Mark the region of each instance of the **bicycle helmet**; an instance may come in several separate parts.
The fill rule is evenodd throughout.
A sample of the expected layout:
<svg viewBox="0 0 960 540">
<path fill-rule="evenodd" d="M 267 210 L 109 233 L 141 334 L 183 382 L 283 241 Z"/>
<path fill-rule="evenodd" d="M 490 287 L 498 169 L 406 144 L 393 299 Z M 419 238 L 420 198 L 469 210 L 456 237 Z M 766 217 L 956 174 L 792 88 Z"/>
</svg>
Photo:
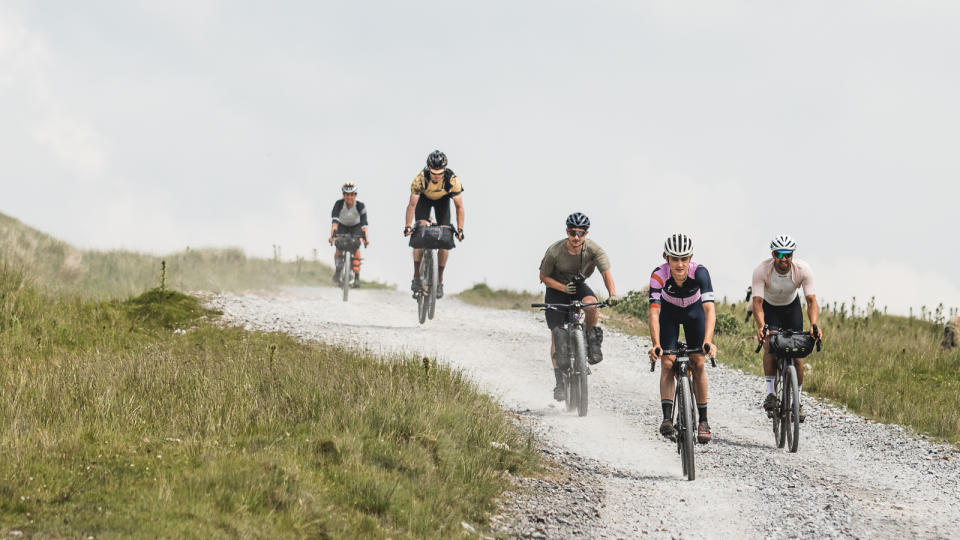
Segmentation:
<svg viewBox="0 0 960 540">
<path fill-rule="evenodd" d="M 680 233 L 676 233 L 668 237 L 664 244 L 664 253 L 669 256 L 680 257 L 685 257 L 692 256 L 693 250 L 692 239 L 684 234 Z"/>
<path fill-rule="evenodd" d="M 355 194 L 358 192 L 358 188 L 356 184 L 348 182 L 348 183 L 343 184 L 342 189 L 342 193 L 347 194 Z"/>
<path fill-rule="evenodd" d="M 780 234 L 773 239 L 770 243 L 770 247 L 771 251 L 788 250 L 792 251 L 797 249 L 797 244 L 791 236 L 784 234 Z"/>
<path fill-rule="evenodd" d="M 447 156 L 442 152 L 438 150 L 434 150 L 427 158 L 426 163 L 428 168 L 436 170 L 445 169 L 448 163 Z"/>
<path fill-rule="evenodd" d="M 569 228 L 575 228 L 587 230 L 590 226 L 590 220 L 585 214 L 578 212 L 569 215 L 566 219 L 566 226 Z"/>
</svg>

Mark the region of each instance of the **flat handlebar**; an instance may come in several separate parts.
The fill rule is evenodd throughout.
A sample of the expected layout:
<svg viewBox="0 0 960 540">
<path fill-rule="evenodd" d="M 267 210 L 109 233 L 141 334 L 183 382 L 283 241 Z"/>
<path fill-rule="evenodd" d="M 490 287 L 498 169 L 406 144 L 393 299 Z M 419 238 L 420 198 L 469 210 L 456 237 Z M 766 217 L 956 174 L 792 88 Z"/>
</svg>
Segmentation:
<svg viewBox="0 0 960 540">
<path fill-rule="evenodd" d="M 801 334 L 808 332 L 798 331 L 784 330 L 774 327 L 769 327 L 769 325 L 764 325 L 763 332 L 764 339 L 759 342 L 755 351 L 755 353 L 759 353 L 762 348 L 767 335 L 770 329 L 771 330 L 788 335 Z M 817 352 L 820 352 L 822 348 L 822 340 L 818 338 L 815 342 Z M 812 325 L 811 335 L 815 335 L 818 333 L 818 329 L 817 325 Z"/>
</svg>

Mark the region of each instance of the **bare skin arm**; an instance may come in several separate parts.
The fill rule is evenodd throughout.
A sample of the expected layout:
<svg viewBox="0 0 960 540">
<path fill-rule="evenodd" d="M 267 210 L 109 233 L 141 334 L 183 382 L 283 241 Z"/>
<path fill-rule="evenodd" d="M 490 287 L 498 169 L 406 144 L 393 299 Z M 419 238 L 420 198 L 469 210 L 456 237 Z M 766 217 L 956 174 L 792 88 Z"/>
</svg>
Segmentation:
<svg viewBox="0 0 960 540">
<path fill-rule="evenodd" d="M 763 326 L 766 324 L 762 307 L 763 299 L 762 297 L 754 296 L 752 299 L 753 315 L 757 325 L 757 336 L 758 340 L 763 339 Z"/>
<path fill-rule="evenodd" d="M 455 206 L 457 222 L 457 226 L 458 230 L 464 228 L 465 212 L 461 193 L 452 198 Z"/>
<path fill-rule="evenodd" d="M 715 357 L 716 353 L 716 350 L 712 343 L 712 340 L 715 328 L 716 318 L 716 310 L 714 302 L 704 302 L 703 306 L 705 314 L 705 330 L 704 343 L 705 345 L 710 344 L 710 350 L 709 352 L 711 357 Z"/>
<path fill-rule="evenodd" d="M 609 269 L 600 273 L 602 277 L 606 288 L 608 292 L 609 296 L 616 296 L 616 292 L 612 271 Z"/>
<path fill-rule="evenodd" d="M 565 292 L 565 284 L 561 283 L 554 279 L 541 273 L 540 274 L 540 281 L 552 289 L 559 290 L 557 291 Z"/>
<path fill-rule="evenodd" d="M 649 319 L 648 323 L 649 327 L 652 345 L 649 354 L 652 364 L 659 356 L 657 350 L 660 346 L 659 336 L 660 330 L 659 322 L 660 308 L 659 304 L 651 304 L 649 311 Z"/>
<path fill-rule="evenodd" d="M 405 221 L 406 227 L 412 227 L 415 213 L 416 206 L 419 200 L 420 195 L 416 194 L 411 194 L 405 216 Z"/>
<path fill-rule="evenodd" d="M 822 331 L 819 327 L 818 321 L 819 311 L 818 303 L 815 295 L 808 295 L 806 298 L 808 315 L 811 325 L 817 325 L 818 332 L 817 339 L 822 339 Z"/>
</svg>

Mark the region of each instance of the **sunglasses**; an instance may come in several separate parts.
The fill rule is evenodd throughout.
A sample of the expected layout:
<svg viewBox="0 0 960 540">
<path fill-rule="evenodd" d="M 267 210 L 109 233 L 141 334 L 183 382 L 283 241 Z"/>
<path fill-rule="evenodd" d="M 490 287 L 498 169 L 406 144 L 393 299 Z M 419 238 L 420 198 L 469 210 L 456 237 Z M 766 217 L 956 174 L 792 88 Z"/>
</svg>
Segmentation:
<svg viewBox="0 0 960 540">
<path fill-rule="evenodd" d="M 572 237 L 584 237 L 587 233 L 587 231 L 581 230 L 568 229 L 567 234 Z"/>
<path fill-rule="evenodd" d="M 776 258 L 781 260 L 784 259 L 788 259 L 792 257 L 793 253 L 792 251 L 776 251 L 774 254 Z"/>
<path fill-rule="evenodd" d="M 445 170 L 443 169 L 437 170 L 431 169 L 429 170 L 430 174 L 439 176 L 445 174 Z"/>
</svg>

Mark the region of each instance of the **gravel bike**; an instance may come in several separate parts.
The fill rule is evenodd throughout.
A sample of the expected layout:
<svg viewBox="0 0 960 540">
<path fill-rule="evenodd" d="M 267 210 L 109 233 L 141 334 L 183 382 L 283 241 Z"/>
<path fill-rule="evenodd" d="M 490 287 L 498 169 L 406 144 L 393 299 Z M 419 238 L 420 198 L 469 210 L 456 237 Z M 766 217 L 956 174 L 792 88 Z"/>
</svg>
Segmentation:
<svg viewBox="0 0 960 540">
<path fill-rule="evenodd" d="M 696 398 L 692 383 L 692 378 L 689 355 L 701 353 L 701 348 L 688 349 L 685 342 L 680 341 L 676 350 L 660 350 L 660 356 L 675 355 L 675 359 L 673 363 L 673 371 L 677 380 L 673 408 L 671 414 L 676 432 L 677 453 L 681 456 L 682 472 L 689 481 L 695 480 L 695 467 L 694 440 L 697 429 L 694 420 Z M 655 362 L 651 362 L 650 369 L 652 373 L 655 369 Z M 710 357 L 711 365 L 715 367 L 716 363 L 715 359 Z"/>
<path fill-rule="evenodd" d="M 555 349 L 555 356 L 557 367 L 561 372 L 564 384 L 566 406 L 568 411 L 577 410 L 579 416 L 586 416 L 588 411 L 588 376 L 590 372 L 587 362 L 587 352 L 583 309 L 594 306 L 600 308 L 607 306 L 606 302 L 583 303 L 579 301 L 574 301 L 568 304 L 547 304 L 543 303 L 531 304 L 531 307 L 562 312 L 567 315 L 567 321 L 563 327 L 555 328 L 552 335 Z"/>
<path fill-rule="evenodd" d="M 770 342 L 770 350 L 776 357 L 776 373 L 774 394 L 778 397 L 776 407 L 766 413 L 772 421 L 775 442 L 778 448 L 788 447 L 789 452 L 794 453 L 798 450 L 800 434 L 800 393 L 795 360 L 809 355 L 815 345 L 818 353 L 821 349 L 821 340 L 812 337 L 817 333 L 817 326 L 813 325 L 812 334 L 807 332 L 780 329 L 764 325 L 763 330 L 764 339 L 759 343 L 755 352 L 760 352 L 765 341 Z"/>
<path fill-rule="evenodd" d="M 349 291 L 351 287 L 355 287 L 359 285 L 358 278 L 355 273 L 353 266 L 354 260 L 354 253 L 359 249 L 360 245 L 364 238 L 362 235 L 346 234 L 334 234 L 333 239 L 337 249 L 342 253 L 336 260 L 336 265 L 341 269 L 339 279 L 336 283 L 342 290 L 342 298 L 344 302 L 348 301 Z"/>
<path fill-rule="evenodd" d="M 452 226 L 446 225 L 419 225 L 413 229 L 412 234 L 424 238 L 428 243 L 424 245 L 419 274 L 421 288 L 414 292 L 414 297 L 417 301 L 419 323 L 423 324 L 428 318 L 432 320 L 435 314 L 439 278 L 437 249 L 444 249 L 433 246 L 442 245 L 448 245 L 452 247 L 454 235 Z"/>
</svg>

